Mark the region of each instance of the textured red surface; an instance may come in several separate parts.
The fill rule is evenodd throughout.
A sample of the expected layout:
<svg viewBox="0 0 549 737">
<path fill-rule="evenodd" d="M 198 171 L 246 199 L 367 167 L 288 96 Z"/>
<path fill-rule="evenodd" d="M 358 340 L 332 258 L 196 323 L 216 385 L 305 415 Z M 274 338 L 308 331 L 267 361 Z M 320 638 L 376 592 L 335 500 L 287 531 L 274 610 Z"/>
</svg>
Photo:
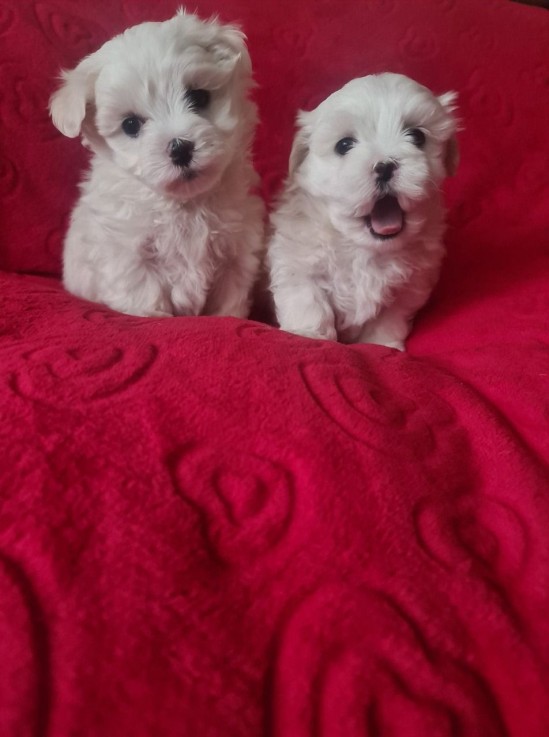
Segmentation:
<svg viewBox="0 0 549 737">
<path fill-rule="evenodd" d="M 433 301 L 420 317 L 406 356 L 376 347 L 348 347 L 298 339 L 257 323 L 207 319 L 144 320 L 122 316 L 66 295 L 56 279 L 10 273 L 17 270 L 53 274 L 59 269 L 60 237 L 84 157 L 78 143 L 59 137 L 44 112 L 54 74 L 130 23 L 169 16 L 173 2 L 4 0 L 0 8 L 0 224 L 0 544 L 0 737 L 258 737 L 546 737 L 549 733 L 549 521 L 548 342 L 549 292 L 547 156 L 549 13 L 502 0 L 375 1 L 195 1 L 199 10 L 244 22 L 255 64 L 261 117 L 256 156 L 267 196 L 273 192 L 286 166 L 295 107 L 309 107 L 350 77 L 385 68 L 406 72 L 437 90 L 458 89 L 463 121 L 461 170 L 448 188 L 450 208 L 449 255 Z"/>
</svg>

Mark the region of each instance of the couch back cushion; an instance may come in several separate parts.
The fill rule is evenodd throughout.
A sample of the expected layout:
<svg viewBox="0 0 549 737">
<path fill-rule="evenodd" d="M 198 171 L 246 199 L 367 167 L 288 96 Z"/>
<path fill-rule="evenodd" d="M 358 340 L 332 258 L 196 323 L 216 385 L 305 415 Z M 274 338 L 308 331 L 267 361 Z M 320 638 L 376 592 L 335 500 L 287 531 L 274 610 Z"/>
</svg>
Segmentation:
<svg viewBox="0 0 549 737">
<path fill-rule="evenodd" d="M 463 131 L 460 137 L 462 160 L 458 175 L 448 186 L 452 228 L 447 239 L 470 253 L 487 242 L 500 251 L 540 240 L 548 212 L 547 170 L 549 102 L 546 44 L 549 33 L 549 13 L 505 0 L 377 0 L 370 2 L 319 0 L 193 0 L 192 7 L 205 17 L 218 12 L 223 20 L 240 22 L 247 33 L 258 86 L 256 93 L 261 119 L 256 142 L 256 162 L 265 196 L 269 200 L 286 171 L 296 109 L 309 109 L 351 77 L 388 70 L 406 73 L 439 92 L 455 88 L 459 93 Z M 2 0 L 0 11 L 0 269 L 58 275 L 61 265 L 62 240 L 87 155 L 78 140 L 65 139 L 52 125 L 46 108 L 60 68 L 69 68 L 125 27 L 142 21 L 167 19 L 176 9 L 180 0 Z"/>
</svg>

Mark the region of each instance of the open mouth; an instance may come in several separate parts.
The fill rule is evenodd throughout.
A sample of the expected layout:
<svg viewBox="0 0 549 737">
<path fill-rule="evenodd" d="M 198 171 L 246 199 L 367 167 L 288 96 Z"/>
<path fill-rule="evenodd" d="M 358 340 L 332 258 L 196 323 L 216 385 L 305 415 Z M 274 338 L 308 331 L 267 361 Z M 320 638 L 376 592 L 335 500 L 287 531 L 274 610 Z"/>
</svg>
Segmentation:
<svg viewBox="0 0 549 737">
<path fill-rule="evenodd" d="M 382 240 L 388 240 L 393 238 L 400 234 L 404 227 L 405 223 L 405 219 L 404 212 L 400 206 L 396 197 L 392 195 L 387 195 L 377 200 L 371 213 L 365 217 L 366 224 L 371 234 L 376 238 Z"/>
</svg>

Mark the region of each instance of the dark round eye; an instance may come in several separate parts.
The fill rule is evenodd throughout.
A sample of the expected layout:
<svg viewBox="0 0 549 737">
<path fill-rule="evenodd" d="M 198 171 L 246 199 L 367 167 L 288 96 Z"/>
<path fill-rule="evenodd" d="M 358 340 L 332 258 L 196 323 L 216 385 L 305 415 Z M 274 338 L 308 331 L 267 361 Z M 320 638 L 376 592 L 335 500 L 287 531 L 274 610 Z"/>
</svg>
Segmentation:
<svg viewBox="0 0 549 737">
<path fill-rule="evenodd" d="M 123 120 L 122 125 L 122 129 L 126 135 L 133 138 L 137 137 L 143 124 L 143 121 L 135 115 L 129 115 Z"/>
<path fill-rule="evenodd" d="M 341 156 L 345 155 L 351 148 L 355 145 L 356 141 L 353 137 L 345 137 L 337 142 L 334 149 L 337 154 Z"/>
<path fill-rule="evenodd" d="M 202 110 L 208 107 L 210 100 L 211 95 L 209 91 L 204 89 L 189 89 L 186 93 L 186 98 L 189 102 L 191 106 L 194 110 Z"/>
<path fill-rule="evenodd" d="M 410 138 L 415 146 L 419 148 L 423 148 L 426 142 L 426 138 L 425 134 L 421 129 L 417 128 L 411 128 L 406 131 L 406 135 Z"/>
</svg>

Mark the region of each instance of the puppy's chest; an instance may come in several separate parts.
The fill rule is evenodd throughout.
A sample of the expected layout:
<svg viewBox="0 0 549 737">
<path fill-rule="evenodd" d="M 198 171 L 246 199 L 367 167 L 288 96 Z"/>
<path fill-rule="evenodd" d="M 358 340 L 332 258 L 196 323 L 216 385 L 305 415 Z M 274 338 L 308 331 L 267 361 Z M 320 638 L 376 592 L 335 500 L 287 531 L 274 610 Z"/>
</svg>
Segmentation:
<svg viewBox="0 0 549 737">
<path fill-rule="evenodd" d="M 377 315 L 380 309 L 391 301 L 396 291 L 412 277 L 413 269 L 403 257 L 380 254 L 372 254 L 367 251 L 353 249 L 346 253 L 340 253 L 332 272 L 332 282 L 329 286 L 333 306 L 339 315 L 342 328 L 363 324 Z"/>
<path fill-rule="evenodd" d="M 146 261 L 162 270 L 169 270 L 173 268 L 180 268 L 182 264 L 189 265 L 197 265 L 210 257 L 213 243 L 217 233 L 215 225 L 206 213 L 182 207 L 174 203 L 174 205 L 152 213 L 147 228 L 142 230 L 148 235 L 142 240 L 141 247 L 142 257 Z"/>
</svg>

